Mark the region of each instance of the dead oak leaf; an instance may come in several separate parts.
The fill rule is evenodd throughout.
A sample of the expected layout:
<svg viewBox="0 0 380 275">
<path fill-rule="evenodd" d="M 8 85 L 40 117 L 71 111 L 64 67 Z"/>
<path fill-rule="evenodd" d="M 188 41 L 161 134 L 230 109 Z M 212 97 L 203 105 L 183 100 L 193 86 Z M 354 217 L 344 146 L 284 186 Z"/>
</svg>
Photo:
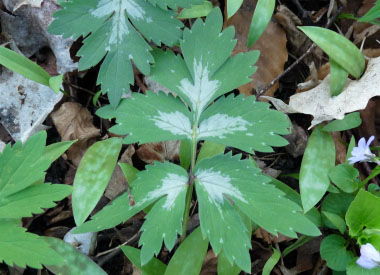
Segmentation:
<svg viewBox="0 0 380 275">
<path fill-rule="evenodd" d="M 380 81 L 380 57 L 369 60 L 366 70 L 362 77 L 358 80 L 348 80 L 342 93 L 337 96 L 333 97 L 330 96 L 330 74 L 316 87 L 306 92 L 296 94 L 290 97 L 289 105 L 278 99 L 265 96 L 264 97 L 273 103 L 277 110 L 287 113 L 298 113 L 309 114 L 314 117 L 309 128 L 309 129 L 318 124 L 324 121 L 328 121 L 334 119 L 343 119 L 345 114 L 348 113 L 364 109 L 371 98 L 380 95 L 380 90 L 378 84 Z"/>
</svg>

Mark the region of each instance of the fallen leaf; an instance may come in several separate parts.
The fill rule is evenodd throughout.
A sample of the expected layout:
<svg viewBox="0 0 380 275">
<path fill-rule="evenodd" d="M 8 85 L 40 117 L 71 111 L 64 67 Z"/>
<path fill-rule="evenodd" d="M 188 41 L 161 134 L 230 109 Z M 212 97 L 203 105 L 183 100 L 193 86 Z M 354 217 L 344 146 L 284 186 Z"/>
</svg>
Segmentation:
<svg viewBox="0 0 380 275">
<path fill-rule="evenodd" d="M 348 80 L 344 89 L 338 96 L 332 97 L 330 95 L 330 74 L 316 87 L 306 92 L 296 94 L 290 97 L 289 105 L 278 99 L 266 96 L 264 97 L 273 103 L 277 110 L 287 113 L 298 113 L 309 114 L 314 117 L 309 128 L 309 129 L 322 122 L 334 119 L 343 119 L 345 114 L 348 113 L 364 109 L 371 98 L 380 95 L 380 91 L 378 84 L 380 81 L 380 57 L 376 58 L 370 59 L 365 72 L 359 80 Z"/>
<path fill-rule="evenodd" d="M 209 250 L 206 255 L 204 260 L 200 274 L 201 275 L 210 275 L 217 274 L 217 262 L 218 258 L 212 250 Z"/>
<path fill-rule="evenodd" d="M 39 8 L 40 8 L 43 1 L 44 0 L 22 0 L 20 1 L 19 1 L 13 9 L 13 13 L 18 9 L 23 6 L 26 5 L 28 5 L 32 7 Z"/>
<path fill-rule="evenodd" d="M 128 185 L 127 181 L 119 165 L 116 165 L 116 166 L 106 190 L 104 194 L 104 196 L 110 200 L 112 200 L 122 193 L 127 189 Z M 119 162 L 123 163 L 127 163 L 133 165 L 132 160 L 132 156 L 135 152 L 133 145 L 129 145 L 128 147 L 122 155 L 119 161 Z"/>
<path fill-rule="evenodd" d="M 136 152 L 138 157 L 143 161 L 150 164 L 157 160 L 162 162 L 166 160 L 174 162 L 179 162 L 179 151 L 180 141 L 164 141 L 166 142 L 151 143 L 147 143 L 140 146 Z"/>
<path fill-rule="evenodd" d="M 6 145 L 4 142 L 0 141 L 0 154 L 2 152 Z"/>
<path fill-rule="evenodd" d="M 294 123 L 293 124 L 293 129 L 291 134 L 289 135 L 284 136 L 284 137 L 289 143 L 285 148 L 287 152 L 293 156 L 295 158 L 296 158 L 304 154 L 308 138 L 308 135 L 305 130 L 301 127 Z"/>
<path fill-rule="evenodd" d="M 67 158 L 76 166 L 78 166 L 82 157 L 87 150 L 89 146 L 95 142 L 95 138 L 99 136 L 99 129 L 95 128 L 93 124 L 93 117 L 88 110 L 78 103 L 72 102 L 66 102 L 56 111 L 51 114 L 51 117 L 63 141 L 66 141 L 78 139 L 78 141 L 71 146 L 67 152 Z"/>
<path fill-rule="evenodd" d="M 254 233 L 254 236 L 259 239 L 261 239 L 267 243 L 268 244 L 279 243 L 281 242 L 293 240 L 295 238 L 292 238 L 285 236 L 280 233 L 278 233 L 278 237 L 275 236 L 269 233 L 263 229 L 262 228 L 258 228 Z"/>
<path fill-rule="evenodd" d="M 335 145 L 336 155 L 336 164 L 340 164 L 345 163 L 347 147 L 345 146 L 341 137 L 341 132 L 330 132 L 330 134 L 332 137 Z"/>
<path fill-rule="evenodd" d="M 240 92 L 248 95 L 252 94 L 253 89 L 260 89 L 264 87 L 269 83 L 284 70 L 284 65 L 288 58 L 288 55 L 286 45 L 287 41 L 285 33 L 281 27 L 276 23 L 272 21 L 270 22 L 264 32 L 253 46 L 248 49 L 247 46 L 247 38 L 250 26 L 250 20 L 252 17 L 257 2 L 256 0 L 252 1 L 245 0 L 236 14 L 227 21 L 226 26 L 235 26 L 235 36 L 238 40 L 237 45 L 234 50 L 233 54 L 255 50 L 260 50 L 260 56 L 256 65 L 258 68 L 256 72 L 252 77 L 252 81 L 238 88 Z M 265 95 L 273 95 L 278 87 L 278 83 L 266 91 Z"/>
<path fill-rule="evenodd" d="M 53 109 L 56 104 L 60 101 L 63 95 L 62 93 L 56 94 L 48 87 L 27 79 L 20 75 L 4 68 L 0 76 L 0 121 L 15 141 L 16 140 L 26 141 L 30 136 L 39 131 L 47 128 L 42 124 Z"/>
</svg>

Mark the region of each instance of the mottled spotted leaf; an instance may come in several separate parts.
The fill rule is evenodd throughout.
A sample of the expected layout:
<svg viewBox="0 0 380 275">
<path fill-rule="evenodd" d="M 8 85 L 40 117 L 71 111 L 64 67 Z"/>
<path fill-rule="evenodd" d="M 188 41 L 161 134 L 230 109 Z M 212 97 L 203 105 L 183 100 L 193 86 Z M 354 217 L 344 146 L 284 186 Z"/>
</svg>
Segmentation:
<svg viewBox="0 0 380 275">
<path fill-rule="evenodd" d="M 195 185 L 199 206 L 199 213 L 202 232 L 204 236 L 208 238 L 215 253 L 219 253 L 223 250 L 225 255 L 230 262 L 234 262 L 246 272 L 250 272 L 251 262 L 248 251 L 251 246 L 250 240 L 244 232 L 248 230 L 239 214 L 238 209 L 254 222 L 276 236 L 278 232 L 291 237 L 297 237 L 296 231 L 307 235 L 315 236 L 320 234 L 318 228 L 302 214 L 302 210 L 300 206 L 285 197 L 284 193 L 270 184 L 270 178 L 261 174 L 260 170 L 254 166 L 250 160 L 240 160 L 240 155 L 226 155 L 218 155 L 212 158 L 205 159 L 198 163 L 194 172 L 196 178 Z"/>
<path fill-rule="evenodd" d="M 150 52 L 151 48 L 141 35 L 159 45 L 163 42 L 168 45 L 173 45 L 179 39 L 182 34 L 181 28 L 183 24 L 175 18 L 175 11 L 167 9 L 167 6 L 174 8 L 180 6 L 189 6 L 193 4 L 200 4 L 202 0 L 184 0 L 178 1 L 170 0 L 164 1 L 148 0 L 73 0 L 67 2 L 61 1 L 63 9 L 58 11 L 54 15 L 55 19 L 49 27 L 49 32 L 76 39 L 81 36 L 86 37 L 84 44 L 78 53 L 81 58 L 79 62 L 79 69 L 84 70 L 96 65 L 105 57 L 98 76 L 98 84 L 102 84 L 102 91 L 107 94 L 112 106 L 117 106 L 123 93 L 129 91 L 129 85 L 134 83 L 134 77 L 131 60 L 143 74 L 148 74 L 150 70 L 150 63 L 154 62 Z"/>
<path fill-rule="evenodd" d="M 106 140 L 97 142 L 90 147 L 82 159 L 75 176 L 74 183 L 74 187 L 72 197 L 72 203 L 75 222 L 78 225 L 82 224 L 95 207 L 102 195 L 111 177 L 115 167 L 121 147 L 121 138 L 111 138 Z"/>
</svg>

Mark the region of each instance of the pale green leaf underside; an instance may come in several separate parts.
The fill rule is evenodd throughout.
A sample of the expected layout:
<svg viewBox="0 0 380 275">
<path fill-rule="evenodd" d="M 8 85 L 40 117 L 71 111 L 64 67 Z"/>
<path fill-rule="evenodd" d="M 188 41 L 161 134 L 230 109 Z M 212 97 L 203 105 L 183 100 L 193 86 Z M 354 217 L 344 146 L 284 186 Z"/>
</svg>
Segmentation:
<svg viewBox="0 0 380 275">
<path fill-rule="evenodd" d="M 228 28 L 221 32 L 223 21 L 220 9 L 216 9 L 209 14 L 204 24 L 200 18 L 195 22 L 191 30 L 185 29 L 181 46 L 184 58 L 177 56 L 170 51 L 164 52 L 158 49 L 153 52 L 155 63 L 152 67 L 150 78 L 158 82 L 181 96 L 189 106 L 194 113 L 194 118 L 198 119 L 203 110 L 215 99 L 219 96 L 251 81 L 249 77 L 257 70 L 253 65 L 257 60 L 259 55 L 259 51 L 254 51 L 244 54 L 239 54 L 232 58 L 230 58 L 233 49 L 236 43 L 234 39 L 234 28 Z"/>
<path fill-rule="evenodd" d="M 98 84 L 102 84 L 102 91 L 108 94 L 111 105 L 117 106 L 123 93 L 129 91 L 129 85 L 134 83 L 134 77 L 131 62 L 132 60 L 142 73 L 148 74 L 150 70 L 150 65 L 153 61 L 153 57 L 149 52 L 151 48 L 139 33 L 143 35 L 148 41 L 152 41 L 159 45 L 163 42 L 171 46 L 180 38 L 182 23 L 174 17 L 175 13 L 170 10 L 163 9 L 145 0 L 77 0 L 69 2 L 62 2 L 63 9 L 55 13 L 56 18 L 50 26 L 49 31 L 54 34 L 61 34 L 65 37 L 71 37 L 76 38 L 90 34 L 84 41 L 84 45 L 77 54 L 82 57 L 79 63 L 79 69 L 84 70 L 96 65 L 105 57 L 99 73 Z M 160 6 L 171 5 L 172 0 L 167 3 L 163 1 Z"/>
<path fill-rule="evenodd" d="M 49 270 L 55 274 L 80 274 L 103 275 L 108 274 L 103 270 L 95 263 L 85 255 L 79 252 L 77 249 L 70 245 L 59 239 L 48 237 L 41 238 L 58 254 L 64 258 L 62 265 L 59 266 L 50 264 L 46 265 Z"/>
<path fill-rule="evenodd" d="M 196 188 L 199 204 L 199 211 L 202 233 L 209 238 L 214 251 L 218 253 L 223 248 L 226 257 L 248 272 L 250 268 L 250 261 L 248 252 L 250 241 L 243 232 L 247 230 L 234 207 L 238 208 L 254 222 L 276 236 L 278 232 L 291 237 L 297 237 L 296 232 L 314 236 L 321 234 L 317 227 L 301 214 L 301 208 L 295 203 L 285 198 L 284 193 L 269 184 L 270 178 L 260 174 L 260 170 L 254 166 L 250 160 L 240 160 L 240 155 L 235 156 L 228 155 L 218 155 L 212 158 L 201 161 L 195 168 Z"/>
<path fill-rule="evenodd" d="M 113 173 L 122 144 L 120 138 L 111 138 L 106 140 L 97 142 L 90 147 L 82 159 L 75 176 L 74 183 L 74 187 L 72 197 L 72 203 L 75 222 L 78 225 L 82 224 L 95 207 L 102 195 Z"/>
<path fill-rule="evenodd" d="M 6 265 L 12 266 L 16 265 L 24 268 L 28 266 L 35 268 L 42 268 L 42 264 L 46 265 L 53 264 L 61 264 L 63 260 L 53 249 L 51 249 L 45 241 L 37 235 L 26 232 L 26 228 L 19 227 L 13 223 L 1 221 L 0 224 L 0 263 L 4 261 Z"/>
<path fill-rule="evenodd" d="M 21 191 L 9 196 L 5 198 L 0 199 L 0 219 L 8 219 L 15 218 L 30 217 L 35 214 L 43 213 L 43 208 L 50 208 L 56 205 L 53 201 L 57 201 L 61 200 L 70 194 L 72 190 L 72 187 L 68 185 L 58 184 L 35 184 Z"/>
</svg>

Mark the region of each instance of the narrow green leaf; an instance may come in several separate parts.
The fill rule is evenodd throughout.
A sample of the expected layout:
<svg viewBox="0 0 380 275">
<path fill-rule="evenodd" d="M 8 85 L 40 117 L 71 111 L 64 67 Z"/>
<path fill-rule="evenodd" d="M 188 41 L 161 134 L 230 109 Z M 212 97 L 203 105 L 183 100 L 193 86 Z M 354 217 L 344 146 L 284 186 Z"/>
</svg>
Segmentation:
<svg viewBox="0 0 380 275">
<path fill-rule="evenodd" d="M 112 175 L 122 146 L 120 138 L 111 138 L 106 140 L 97 142 L 90 147 L 82 159 L 75 176 L 74 182 L 73 186 L 74 186 L 72 197 L 72 202 L 74 217 L 77 226 L 81 225 L 86 219 L 95 207 L 102 195 Z"/>
<path fill-rule="evenodd" d="M 118 164 L 122 170 L 122 171 L 124 175 L 127 180 L 128 184 L 131 185 L 133 181 L 137 178 L 137 173 L 140 171 L 137 169 L 132 165 L 127 163 L 123 163 L 119 162 Z"/>
<path fill-rule="evenodd" d="M 49 78 L 49 87 L 57 94 L 59 93 L 63 82 L 63 74 L 56 76 L 54 76 Z"/>
<path fill-rule="evenodd" d="M 214 156 L 219 154 L 223 154 L 225 150 L 226 146 L 222 144 L 217 143 L 210 141 L 205 141 L 202 146 L 197 158 L 197 162 L 201 161 L 201 160 L 206 158 L 210 158 Z"/>
<path fill-rule="evenodd" d="M 346 214 L 346 222 L 349 228 L 350 236 L 358 236 L 364 227 L 370 229 L 375 229 L 380 228 L 380 215 L 377 214 L 380 213 L 380 198 L 362 189 L 361 189 L 351 204 Z"/>
<path fill-rule="evenodd" d="M 376 166 L 372 171 L 368 177 L 363 181 L 360 183 L 362 187 L 363 186 L 366 185 L 369 181 L 370 180 L 380 174 L 380 166 Z"/>
<path fill-rule="evenodd" d="M 348 146 L 347 151 L 345 162 L 346 164 L 349 163 L 349 158 L 352 157 L 351 153 L 353 149 L 356 145 L 356 143 L 354 135 L 353 134 L 350 140 L 350 142 Z"/>
<path fill-rule="evenodd" d="M 250 48 L 259 38 L 266 28 L 271 19 L 274 9 L 276 0 L 258 0 L 251 23 L 247 41 L 247 47 Z"/>
<path fill-rule="evenodd" d="M 201 5 L 194 5 L 189 8 L 186 8 L 182 9 L 182 10 L 177 17 L 179 19 L 186 19 L 202 17 L 207 16 L 213 9 L 213 4 L 209 1 L 203 1 L 205 2 Z"/>
<path fill-rule="evenodd" d="M 126 256 L 133 264 L 135 266 L 140 270 L 146 275 L 162 275 L 164 274 L 166 269 L 166 265 L 156 258 L 154 258 L 146 264 L 145 265 L 141 265 L 140 256 L 140 250 L 130 246 L 122 246 L 121 248 L 124 253 Z"/>
<path fill-rule="evenodd" d="M 56 205 L 53 201 L 58 201 L 63 199 L 69 195 L 72 191 L 72 187 L 68 185 L 58 184 L 35 184 L 23 190 L 2 199 L 0 199 L 0 219 L 8 219 L 15 218 L 30 217 L 34 214 L 39 214 L 44 212 L 43 208 L 50 208 Z"/>
<path fill-rule="evenodd" d="M 228 19 L 234 15 L 238 10 L 241 6 L 243 2 L 243 0 L 227 0 L 227 11 Z"/>
<path fill-rule="evenodd" d="M 336 214 L 324 211 L 322 211 L 322 215 L 332 224 L 337 228 L 342 235 L 343 235 L 346 229 L 346 224 L 343 218 Z"/>
<path fill-rule="evenodd" d="M 327 132 L 321 131 L 319 127 L 316 127 L 309 138 L 305 152 L 302 160 L 300 172 L 300 178 L 299 182 L 300 186 L 300 193 L 303 207 L 305 213 L 318 203 L 325 193 L 330 183 L 328 175 L 329 170 L 335 166 L 335 147 L 333 139 Z"/>
<path fill-rule="evenodd" d="M 31 80 L 44 85 L 49 86 L 50 75 L 41 67 L 27 58 L 15 52 L 4 47 L 0 47 L 0 64 L 13 71 Z"/>
<path fill-rule="evenodd" d="M 231 264 L 230 262 L 225 255 L 224 251 L 222 250 L 220 254 L 218 255 L 217 272 L 218 275 L 236 275 L 240 274 L 241 268 L 240 268 L 234 263 Z"/>
<path fill-rule="evenodd" d="M 302 235 L 298 240 L 286 248 L 284 250 L 282 253 L 283 257 L 285 257 L 293 251 L 307 243 L 313 239 L 314 237 Z"/>
<path fill-rule="evenodd" d="M 264 266 L 262 271 L 262 275 L 270 275 L 271 272 L 275 266 L 278 262 L 280 258 L 281 254 L 277 249 L 273 248 L 273 253 L 269 259 L 267 261 Z"/>
<path fill-rule="evenodd" d="M 322 259 L 323 259 L 327 262 L 327 266 L 332 269 L 338 271 L 345 271 L 347 266 L 351 261 L 354 257 L 353 252 L 347 250 L 347 244 L 346 240 L 342 237 L 338 235 L 333 234 L 324 238 L 321 244 L 320 251 Z"/>
<path fill-rule="evenodd" d="M 98 92 L 97 91 L 93 97 L 92 102 L 94 106 L 97 106 L 99 98 L 102 93 L 102 92 L 100 89 Z"/>
<path fill-rule="evenodd" d="M 0 263 L 3 262 L 10 266 L 16 265 L 23 268 L 27 266 L 34 268 L 41 269 L 43 264 L 46 265 L 54 264 L 61 265 L 64 259 L 53 250 L 49 246 L 44 240 L 37 235 L 26 232 L 26 228 L 18 227 L 15 223 L 5 222 L 3 220 L 0 224 Z"/>
<path fill-rule="evenodd" d="M 174 255 L 171 259 L 165 271 L 165 275 L 176 275 L 180 274 L 193 275 L 199 275 L 207 250 L 208 246 L 208 240 L 202 237 L 202 233 L 200 227 L 199 227 L 191 233 L 179 247 Z"/>
<path fill-rule="evenodd" d="M 190 167 L 191 163 L 191 141 L 187 139 L 188 140 L 182 140 L 180 144 L 180 163 L 183 168 L 187 170 Z"/>
<path fill-rule="evenodd" d="M 376 1 L 375 5 L 362 17 L 357 21 L 362 22 L 371 22 L 369 23 L 380 25 L 380 21 L 379 23 L 380 17 L 380 1 Z"/>
<path fill-rule="evenodd" d="M 340 217 L 340 221 L 336 221 L 337 224 L 332 223 L 327 217 L 326 215 L 322 215 L 323 221 L 325 226 L 329 228 L 336 229 L 338 229 L 337 225 L 341 224 L 342 222 L 341 221 L 344 221 L 346 213 L 349 207 L 355 196 L 352 194 L 342 193 L 338 193 L 336 194 L 330 193 L 323 200 L 321 208 L 322 212 L 326 213 L 330 213 L 330 218 L 334 215 L 338 216 Z"/>
<path fill-rule="evenodd" d="M 360 113 L 358 112 L 355 112 L 348 114 L 341 120 L 335 120 L 329 123 L 328 125 L 324 126 L 322 130 L 330 132 L 334 132 L 347 130 L 350 129 L 355 128 L 361 125 L 362 121 L 360 117 Z"/>
<path fill-rule="evenodd" d="M 330 92 L 331 96 L 336 96 L 340 94 L 343 90 L 347 81 L 348 77 L 348 72 L 330 57 Z"/>
<path fill-rule="evenodd" d="M 318 27 L 308 26 L 298 27 L 331 58 L 348 72 L 356 78 L 360 78 L 364 70 L 365 66 L 365 60 L 363 55 L 357 47 L 350 41 L 343 36 L 333 31 L 326 29 Z"/>
<path fill-rule="evenodd" d="M 85 255 L 79 252 L 77 249 L 70 245 L 59 239 L 48 237 L 43 237 L 43 239 L 55 252 L 64 258 L 62 265 L 47 264 L 46 266 L 49 270 L 55 274 L 81 274 L 102 275 L 106 275 L 108 274 L 89 258 Z"/>
<path fill-rule="evenodd" d="M 329 176 L 332 182 L 338 187 L 342 190 L 347 193 L 352 193 L 357 190 L 358 186 L 358 183 L 357 178 L 359 175 L 359 171 L 351 165 L 345 164 L 339 164 L 329 171 Z"/>
</svg>

